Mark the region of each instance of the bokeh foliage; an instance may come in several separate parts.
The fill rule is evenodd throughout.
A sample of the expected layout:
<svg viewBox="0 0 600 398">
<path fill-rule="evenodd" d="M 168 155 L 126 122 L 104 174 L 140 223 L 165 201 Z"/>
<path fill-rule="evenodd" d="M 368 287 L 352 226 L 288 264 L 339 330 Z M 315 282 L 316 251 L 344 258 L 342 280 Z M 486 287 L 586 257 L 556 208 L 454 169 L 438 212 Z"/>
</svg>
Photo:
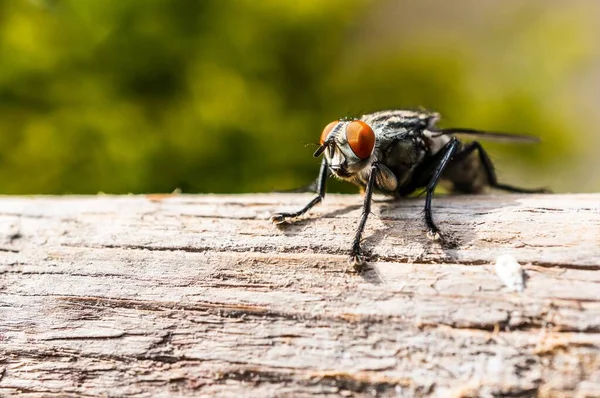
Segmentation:
<svg viewBox="0 0 600 398">
<path fill-rule="evenodd" d="M 546 144 L 538 147 L 491 146 L 498 156 L 511 159 L 516 168 L 529 170 L 522 182 L 544 170 L 552 170 L 554 159 L 574 159 L 579 143 L 572 135 L 581 125 L 574 115 L 555 111 L 564 104 L 556 98 L 557 88 L 587 57 L 585 34 L 578 29 L 581 12 L 568 15 L 556 12 L 540 13 L 535 6 L 498 21 L 486 44 L 494 49 L 493 55 L 479 43 L 466 45 L 454 36 L 423 29 L 423 34 L 394 46 L 363 36 L 377 20 L 363 17 L 381 2 L 362 0 L 22 0 L 0 0 L 0 193 L 88 193 L 169 192 L 179 188 L 186 192 L 247 192 L 286 189 L 307 184 L 315 177 L 319 162 L 311 157 L 323 125 L 339 117 L 390 108 L 423 106 L 449 116 L 444 125 L 459 125 L 539 134 Z M 548 38 L 558 25 L 562 33 Z"/>
</svg>

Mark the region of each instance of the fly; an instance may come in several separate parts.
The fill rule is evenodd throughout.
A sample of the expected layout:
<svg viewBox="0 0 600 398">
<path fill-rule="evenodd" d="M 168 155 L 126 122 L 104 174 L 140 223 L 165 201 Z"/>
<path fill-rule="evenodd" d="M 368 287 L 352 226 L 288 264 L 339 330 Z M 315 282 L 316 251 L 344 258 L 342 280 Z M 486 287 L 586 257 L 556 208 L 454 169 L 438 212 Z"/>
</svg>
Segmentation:
<svg viewBox="0 0 600 398">
<path fill-rule="evenodd" d="M 315 158 L 323 155 L 317 183 L 317 196 L 301 209 L 292 213 L 275 213 L 270 220 L 276 224 L 292 221 L 303 215 L 325 198 L 327 178 L 330 174 L 359 186 L 365 190 L 362 214 L 350 251 L 349 264 L 359 271 L 365 263 L 366 259 L 361 248 L 361 239 L 371 208 L 371 201 L 374 190 L 399 198 L 406 196 L 421 188 L 426 190 L 424 218 L 428 239 L 441 241 L 444 237 L 432 219 L 432 196 L 438 182 L 442 179 L 449 181 L 453 192 L 468 193 L 481 193 L 486 186 L 512 192 L 525 193 L 543 193 L 546 189 L 526 189 L 504 184 L 498 182 L 492 161 L 478 141 L 463 143 L 455 135 L 467 135 L 475 137 L 531 143 L 540 142 L 536 137 L 484 131 L 466 128 L 453 128 L 441 129 L 436 127 L 439 117 L 438 113 L 403 110 L 388 110 L 364 115 L 357 119 L 337 120 L 328 124 L 321 133 L 320 145 L 314 154 Z"/>
</svg>

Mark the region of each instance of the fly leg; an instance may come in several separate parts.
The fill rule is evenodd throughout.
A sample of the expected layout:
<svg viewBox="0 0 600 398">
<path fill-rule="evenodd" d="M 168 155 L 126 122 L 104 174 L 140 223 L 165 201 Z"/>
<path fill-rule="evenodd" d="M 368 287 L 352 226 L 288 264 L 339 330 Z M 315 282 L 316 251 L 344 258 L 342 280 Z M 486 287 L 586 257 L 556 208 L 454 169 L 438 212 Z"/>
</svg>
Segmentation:
<svg viewBox="0 0 600 398">
<path fill-rule="evenodd" d="M 441 234 L 438 228 L 433 221 L 431 205 L 433 193 L 438 182 L 444 170 L 453 158 L 461 143 L 454 136 L 444 147 L 441 151 L 443 155 L 436 168 L 432 177 L 426 187 L 426 199 L 424 211 L 425 217 L 425 221 L 427 228 L 427 237 L 432 240 L 441 240 Z"/>
<path fill-rule="evenodd" d="M 348 262 L 356 271 L 360 271 L 365 264 L 366 260 L 362 252 L 360 244 L 362 239 L 362 235 L 369 215 L 371 211 L 371 205 L 374 185 L 377 174 L 379 172 L 378 165 L 375 161 L 371 168 L 371 172 L 366 187 L 365 195 L 362 212 L 361 219 L 356 232 L 353 242 L 350 256 Z"/>
<path fill-rule="evenodd" d="M 489 156 L 479 142 L 475 141 L 470 143 L 459 153 L 455 156 L 454 160 L 459 161 L 466 157 L 473 152 L 477 150 L 482 165 L 486 174 L 490 186 L 494 188 L 516 193 L 549 193 L 550 191 L 542 188 L 534 189 L 529 189 L 511 186 L 512 185 L 502 184 L 498 182 L 493 163 Z"/>
<path fill-rule="evenodd" d="M 271 216 L 270 220 L 275 224 L 281 224 L 285 222 L 290 221 L 294 219 L 303 215 L 316 205 L 322 201 L 325 196 L 326 190 L 326 181 L 328 177 L 329 173 L 328 165 L 325 158 L 322 161 L 318 179 L 317 192 L 317 196 L 310 201 L 305 207 L 300 210 L 296 212 L 290 213 L 276 213 Z"/>
</svg>

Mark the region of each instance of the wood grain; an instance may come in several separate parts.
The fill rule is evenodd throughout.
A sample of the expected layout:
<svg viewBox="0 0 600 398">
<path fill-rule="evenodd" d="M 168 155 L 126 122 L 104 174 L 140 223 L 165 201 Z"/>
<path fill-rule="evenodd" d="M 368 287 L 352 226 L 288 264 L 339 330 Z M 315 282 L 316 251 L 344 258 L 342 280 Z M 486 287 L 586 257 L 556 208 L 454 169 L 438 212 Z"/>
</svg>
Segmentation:
<svg viewBox="0 0 600 398">
<path fill-rule="evenodd" d="M 422 197 L 393 203 L 378 197 L 366 229 L 364 245 L 373 260 L 363 274 L 348 272 L 346 258 L 361 209 L 361 196 L 332 195 L 301 221 L 278 228 L 267 221 L 272 212 L 297 209 L 312 198 L 306 194 L 274 194 L 266 195 L 179 195 L 67 197 L 0 197 L 0 396 L 49 397 L 79 396 L 140 397 L 181 396 L 452 396 L 600 396 L 600 195 L 514 195 L 462 196 L 434 199 L 434 217 L 451 242 L 443 246 L 426 240 L 422 219 Z M 509 292 L 494 272 L 493 262 L 501 254 L 513 254 L 524 267 L 527 278 L 524 293 Z"/>
</svg>

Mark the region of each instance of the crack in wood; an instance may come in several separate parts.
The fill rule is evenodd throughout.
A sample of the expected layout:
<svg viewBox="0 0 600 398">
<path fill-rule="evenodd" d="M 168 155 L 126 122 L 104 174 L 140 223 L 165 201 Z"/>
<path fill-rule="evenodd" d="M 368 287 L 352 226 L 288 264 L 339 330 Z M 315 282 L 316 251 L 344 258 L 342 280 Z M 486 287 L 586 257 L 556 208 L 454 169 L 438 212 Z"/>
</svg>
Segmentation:
<svg viewBox="0 0 600 398">
<path fill-rule="evenodd" d="M 115 245 L 111 244 L 95 245 L 85 245 L 69 243 L 62 243 L 61 245 L 67 247 L 97 249 L 107 249 L 161 251 L 175 252 L 179 251 L 193 253 L 202 253 L 206 252 L 223 253 L 251 253 L 274 254 L 282 255 L 285 254 L 296 254 L 310 249 L 310 254 L 328 254 L 338 256 L 348 254 L 345 250 L 336 249 L 332 250 L 324 247 L 312 245 L 310 247 L 300 246 L 288 246 L 284 247 L 278 246 L 246 247 L 216 247 L 204 246 L 200 247 L 182 246 L 158 246 L 136 245 Z M 403 257 L 387 256 L 375 253 L 371 255 L 371 261 L 376 262 L 423 264 L 423 265 L 440 263 L 440 259 L 439 255 L 431 253 L 425 253 L 418 257 Z M 600 265 L 585 265 L 532 261 L 524 264 L 546 268 L 553 268 L 579 270 L 588 271 L 596 271 L 600 270 Z M 444 264 L 452 264 L 470 266 L 490 265 L 494 261 L 486 260 L 462 260 L 449 257 L 442 257 Z"/>
</svg>

